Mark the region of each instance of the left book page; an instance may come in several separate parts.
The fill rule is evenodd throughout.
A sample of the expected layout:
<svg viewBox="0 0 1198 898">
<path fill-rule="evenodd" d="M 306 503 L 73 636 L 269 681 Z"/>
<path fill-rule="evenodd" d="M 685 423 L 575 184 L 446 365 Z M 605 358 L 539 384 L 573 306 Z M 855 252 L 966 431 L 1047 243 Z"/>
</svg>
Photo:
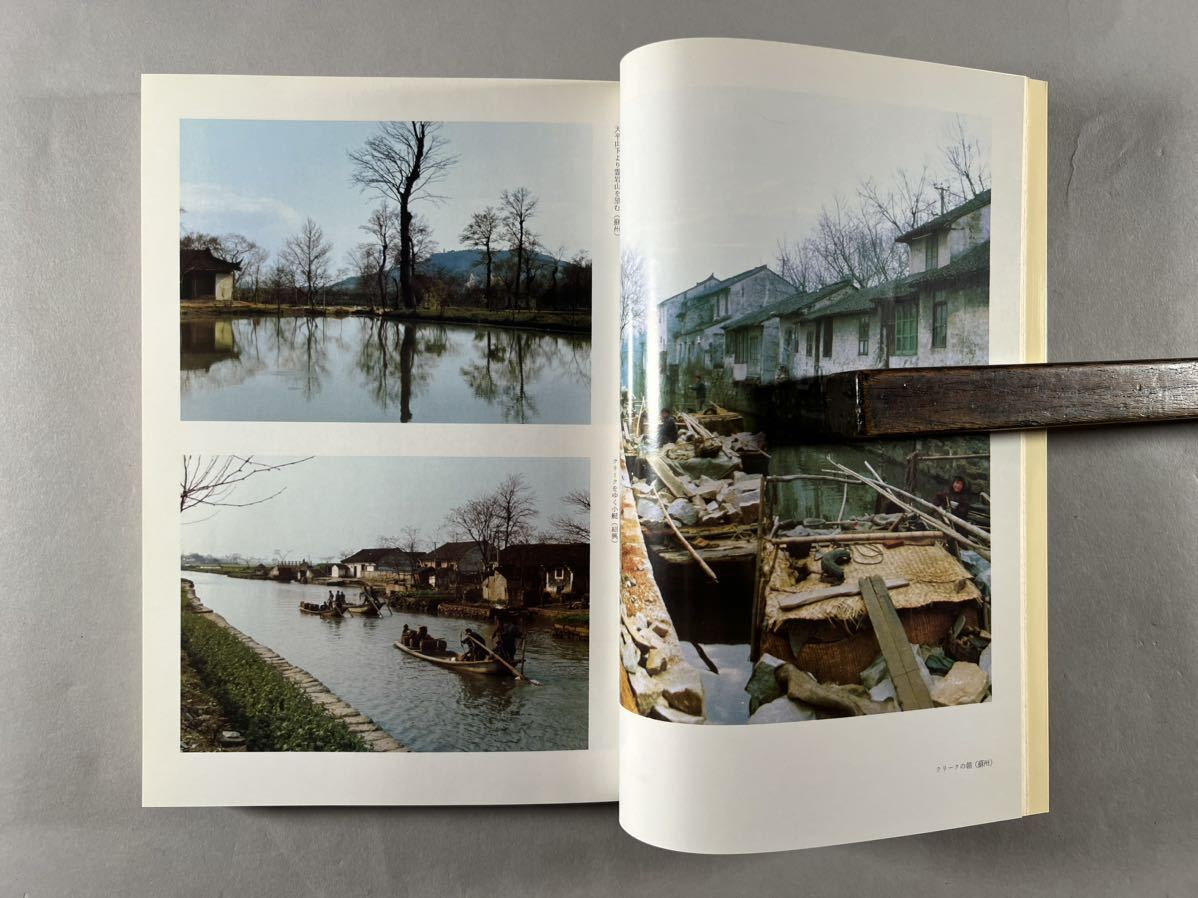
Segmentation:
<svg viewBox="0 0 1198 898">
<path fill-rule="evenodd" d="M 618 250 L 611 222 L 618 86 L 586 82 L 149 75 L 142 79 L 143 563 L 143 805 L 203 805 L 544 803 L 616 799 L 616 550 L 607 525 L 617 414 L 615 384 L 618 348 L 614 307 Z"/>
</svg>

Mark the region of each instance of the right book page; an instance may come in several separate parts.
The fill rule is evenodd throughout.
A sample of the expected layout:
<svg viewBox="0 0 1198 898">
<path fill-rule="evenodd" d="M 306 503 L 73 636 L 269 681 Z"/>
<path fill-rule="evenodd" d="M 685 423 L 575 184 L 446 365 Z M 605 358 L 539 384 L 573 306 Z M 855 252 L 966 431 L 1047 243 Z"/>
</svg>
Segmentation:
<svg viewBox="0 0 1198 898">
<path fill-rule="evenodd" d="M 780 850 L 946 829 L 1046 810 L 1044 435 L 1011 434 L 846 444 L 814 443 L 787 423 L 804 379 L 845 370 L 1043 361 L 1044 89 L 1022 77 L 779 43 L 705 39 L 652 44 L 627 55 L 621 66 L 620 184 L 622 389 L 620 814 L 625 830 L 644 841 L 676 850 L 726 853 Z"/>
</svg>

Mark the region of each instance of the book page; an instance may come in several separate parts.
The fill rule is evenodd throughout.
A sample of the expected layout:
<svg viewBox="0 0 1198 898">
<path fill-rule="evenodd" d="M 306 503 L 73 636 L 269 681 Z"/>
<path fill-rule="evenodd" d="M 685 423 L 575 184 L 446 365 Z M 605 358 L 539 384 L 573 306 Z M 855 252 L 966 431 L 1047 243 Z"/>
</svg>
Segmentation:
<svg viewBox="0 0 1198 898">
<path fill-rule="evenodd" d="M 143 81 L 143 801 L 144 805 L 467 804 L 598 801 L 616 798 L 616 558 L 608 511 L 617 412 L 614 385 L 618 342 L 611 308 L 597 299 L 615 294 L 617 248 L 611 225 L 617 87 L 598 83 L 393 79 L 146 76 Z"/>
<path fill-rule="evenodd" d="M 649 45 L 626 56 L 621 68 L 621 212 L 623 492 L 622 516 L 620 789 L 622 826 L 632 835 L 662 847 L 695 852 L 758 852 L 887 837 L 1020 816 L 1024 809 L 1025 518 L 1044 500 L 1025 491 L 1029 464 L 1043 464 L 1042 441 L 1016 434 L 846 444 L 813 444 L 792 422 L 806 378 L 856 369 L 1036 361 L 1024 336 L 1040 312 L 1028 309 L 1025 276 L 1025 78 L 762 41 L 688 40 Z"/>
</svg>

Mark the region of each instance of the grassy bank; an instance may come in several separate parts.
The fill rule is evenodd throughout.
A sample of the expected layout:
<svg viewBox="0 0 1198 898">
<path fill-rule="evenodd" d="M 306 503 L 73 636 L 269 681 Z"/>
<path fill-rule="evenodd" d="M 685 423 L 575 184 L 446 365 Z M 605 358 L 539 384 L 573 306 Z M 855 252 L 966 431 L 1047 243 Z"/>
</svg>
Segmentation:
<svg viewBox="0 0 1198 898">
<path fill-rule="evenodd" d="M 374 317 L 389 320 L 435 323 L 455 323 L 526 328 L 589 335 L 591 331 L 591 316 L 589 312 L 573 312 L 553 310 L 492 310 L 468 307 L 451 307 L 435 309 L 385 310 L 363 306 L 334 305 L 302 307 L 236 301 L 221 303 L 189 300 L 180 303 L 181 320 L 210 319 L 216 317 L 257 316 L 312 317 Z"/>
<path fill-rule="evenodd" d="M 184 591 L 184 609 L 181 616 L 182 647 L 205 692 L 218 702 L 232 726 L 245 737 L 250 751 L 367 751 L 369 747 L 341 722 L 328 716 L 301 691 L 232 634 L 204 615 L 188 610 Z"/>
</svg>

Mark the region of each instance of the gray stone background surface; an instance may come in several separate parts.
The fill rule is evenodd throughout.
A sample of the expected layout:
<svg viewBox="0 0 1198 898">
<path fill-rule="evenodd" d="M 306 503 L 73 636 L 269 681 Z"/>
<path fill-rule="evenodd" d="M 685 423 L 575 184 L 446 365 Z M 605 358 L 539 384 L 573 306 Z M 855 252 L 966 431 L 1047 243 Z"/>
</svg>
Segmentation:
<svg viewBox="0 0 1198 898">
<path fill-rule="evenodd" d="M 1198 806 L 1194 754 L 1198 733 L 1198 424 L 1053 435 L 1050 441 L 1052 813 L 1020 821 L 874 843 L 754 857 L 700 857 L 667 853 L 636 842 L 618 829 L 615 806 L 508 809 L 142 810 L 139 806 L 140 733 L 139 72 L 476 76 L 616 79 L 620 55 L 645 42 L 686 35 L 769 38 L 1027 74 L 1050 81 L 1050 360 L 1198 356 L 1195 247 L 1198 243 L 1198 10 L 1186 0 L 1022 0 L 968 4 L 946 0 L 818 2 L 597 2 L 409 0 L 347 4 L 117 0 L 86 5 L 4 0 L 0 12 L 0 565 L 7 578 L 0 609 L 0 896 L 325 895 L 944 895 L 1072 894 L 1095 896 L 1198 895 Z M 845 799 L 868 813 L 869 801 L 845 783 Z M 782 827 L 799 808 L 770 808 Z"/>
</svg>

